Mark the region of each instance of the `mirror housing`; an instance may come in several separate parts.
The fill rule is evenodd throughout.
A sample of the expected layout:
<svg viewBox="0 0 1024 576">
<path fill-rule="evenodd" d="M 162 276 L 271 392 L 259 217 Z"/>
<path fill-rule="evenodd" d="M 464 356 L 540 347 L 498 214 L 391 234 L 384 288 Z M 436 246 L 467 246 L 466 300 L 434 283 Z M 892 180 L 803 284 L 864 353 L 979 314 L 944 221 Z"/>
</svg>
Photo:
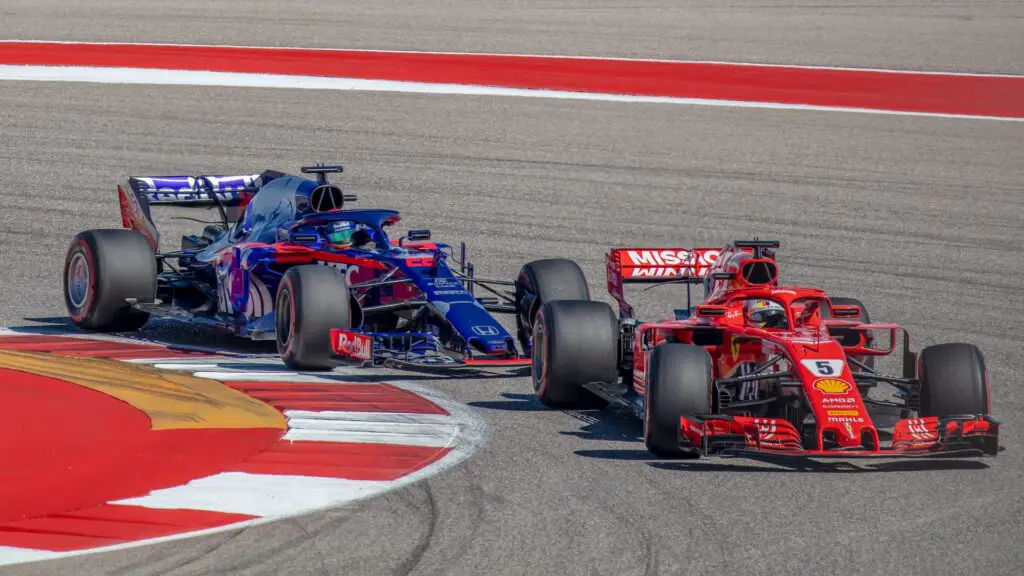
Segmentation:
<svg viewBox="0 0 1024 576">
<path fill-rule="evenodd" d="M 832 317 L 837 319 L 842 318 L 855 318 L 861 315 L 862 312 L 860 306 L 854 305 L 831 305 L 831 313 Z"/>
</svg>

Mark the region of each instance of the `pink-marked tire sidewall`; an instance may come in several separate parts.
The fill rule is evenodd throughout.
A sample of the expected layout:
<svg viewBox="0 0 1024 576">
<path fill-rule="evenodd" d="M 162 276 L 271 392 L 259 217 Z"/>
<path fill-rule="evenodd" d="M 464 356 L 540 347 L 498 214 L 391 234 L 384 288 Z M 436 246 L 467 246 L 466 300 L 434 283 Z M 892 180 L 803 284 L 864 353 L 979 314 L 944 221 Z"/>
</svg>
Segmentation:
<svg viewBox="0 0 1024 576">
<path fill-rule="evenodd" d="M 613 384 L 618 378 L 618 331 L 617 320 L 610 306 L 605 303 L 586 300 L 558 300 L 543 304 L 537 314 L 533 334 L 532 376 L 536 398 L 543 404 L 555 408 L 601 408 L 607 403 L 583 387 L 591 383 Z"/>
<path fill-rule="evenodd" d="M 72 241 L 66 256 L 63 276 L 64 298 L 69 316 L 78 327 L 100 331 L 129 331 L 138 329 L 147 322 L 149 314 L 131 308 L 125 300 L 132 298 L 144 303 L 155 301 L 157 268 L 156 259 L 146 239 L 135 231 L 116 229 L 82 231 Z"/>
<path fill-rule="evenodd" d="M 329 370 L 338 365 L 331 350 L 330 329 L 349 329 L 351 325 L 351 303 L 348 285 L 343 274 L 331 267 L 316 265 L 302 265 L 291 268 L 286 272 L 279 286 L 275 305 L 276 315 L 276 338 L 278 350 L 284 363 L 290 368 L 297 370 Z"/>
</svg>

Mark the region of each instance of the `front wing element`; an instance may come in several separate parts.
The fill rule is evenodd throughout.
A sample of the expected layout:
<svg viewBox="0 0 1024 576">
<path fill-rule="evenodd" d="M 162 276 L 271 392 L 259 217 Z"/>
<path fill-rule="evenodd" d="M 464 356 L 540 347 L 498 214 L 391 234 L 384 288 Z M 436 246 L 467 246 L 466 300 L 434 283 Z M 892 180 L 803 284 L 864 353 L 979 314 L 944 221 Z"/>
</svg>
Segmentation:
<svg viewBox="0 0 1024 576">
<path fill-rule="evenodd" d="M 890 447 L 859 447 L 852 449 L 805 450 L 799 431 L 789 422 L 782 419 L 716 415 L 681 416 L 680 421 L 679 437 L 681 447 L 696 448 L 704 455 L 719 454 L 723 455 L 758 454 L 781 456 L 826 458 L 963 457 L 996 456 L 1000 450 L 998 443 L 999 421 L 988 415 L 955 415 L 942 418 L 930 417 L 899 420 L 893 429 L 892 440 Z"/>
<path fill-rule="evenodd" d="M 369 365 L 378 365 L 392 368 L 422 371 L 467 371 L 505 375 L 521 372 L 532 364 L 530 358 L 457 358 L 444 354 L 433 335 L 425 333 L 373 333 L 339 329 L 332 329 L 330 335 L 332 352 L 343 360 Z"/>
</svg>

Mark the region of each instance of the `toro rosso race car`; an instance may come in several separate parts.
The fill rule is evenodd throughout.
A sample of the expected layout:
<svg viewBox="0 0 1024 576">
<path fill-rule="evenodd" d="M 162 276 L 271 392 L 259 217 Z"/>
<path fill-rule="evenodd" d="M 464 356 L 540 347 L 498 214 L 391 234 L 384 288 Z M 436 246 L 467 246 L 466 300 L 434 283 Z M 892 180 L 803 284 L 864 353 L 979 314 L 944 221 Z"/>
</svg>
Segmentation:
<svg viewBox="0 0 1024 576">
<path fill-rule="evenodd" d="M 659 457 L 698 457 L 702 455 L 761 455 L 823 458 L 940 456 L 973 457 L 997 454 L 999 421 L 990 415 L 989 390 L 983 356 L 974 345 L 958 343 L 929 346 L 913 354 L 906 330 L 901 325 L 872 323 L 863 304 L 851 298 L 830 297 L 817 288 L 780 286 L 775 252 L 778 241 L 735 241 L 724 249 L 614 249 L 607 254 L 607 288 L 620 307 L 618 316 L 607 303 L 577 300 L 547 301 L 529 321 L 534 349 L 532 368 L 534 390 L 541 403 L 554 407 L 596 407 L 610 402 L 631 408 L 644 422 L 643 438 L 649 451 Z M 630 282 L 683 283 L 703 283 L 704 303 L 676 311 L 674 320 L 638 322 L 623 294 L 623 285 Z M 902 376 L 885 375 L 874 368 L 876 357 L 892 354 L 902 340 Z M 881 432 L 870 415 L 882 408 L 900 415 L 891 431 Z M 897 390 L 889 399 L 873 399 L 869 393 L 883 381 Z"/>
<path fill-rule="evenodd" d="M 126 187 L 118 187 L 123 229 L 90 230 L 76 235 L 65 257 L 64 287 L 68 315 L 81 328 L 101 331 L 131 331 L 142 327 L 151 315 L 216 326 L 240 337 L 273 340 L 288 367 L 309 370 L 331 369 L 341 361 L 410 368 L 473 368 L 492 372 L 529 366 L 527 347 L 519 350 L 516 340 L 491 313 L 515 313 L 516 306 L 538 306 L 536 293 L 510 289 L 515 283 L 476 278 L 463 243 L 457 257 L 450 246 L 433 242 L 429 230 L 411 230 L 403 238 L 389 239 L 387 229 L 400 220 L 398 211 L 346 207 L 357 198 L 331 183 L 326 175 L 342 171 L 342 166 L 303 166 L 302 174 L 315 174 L 315 180 L 270 170 L 248 176 L 190 176 L 129 177 Z M 159 235 L 149 209 L 161 204 L 214 206 L 220 213 L 221 223 L 207 226 L 201 235 L 183 236 L 180 250 L 160 252 Z M 550 288 L 550 294 L 573 298 L 587 297 L 579 292 Z M 529 338 L 520 329 L 519 346 L 529 346 Z"/>
</svg>

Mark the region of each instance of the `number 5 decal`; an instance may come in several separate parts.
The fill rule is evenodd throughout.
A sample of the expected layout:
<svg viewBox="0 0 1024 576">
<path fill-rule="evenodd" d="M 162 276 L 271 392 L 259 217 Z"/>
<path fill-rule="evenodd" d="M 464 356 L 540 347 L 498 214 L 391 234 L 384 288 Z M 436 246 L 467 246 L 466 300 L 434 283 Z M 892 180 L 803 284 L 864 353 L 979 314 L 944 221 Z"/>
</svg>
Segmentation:
<svg viewBox="0 0 1024 576">
<path fill-rule="evenodd" d="M 841 375 L 844 368 L 844 360 L 814 360 L 806 359 L 801 361 L 804 367 L 817 376 L 824 377 Z"/>
</svg>

